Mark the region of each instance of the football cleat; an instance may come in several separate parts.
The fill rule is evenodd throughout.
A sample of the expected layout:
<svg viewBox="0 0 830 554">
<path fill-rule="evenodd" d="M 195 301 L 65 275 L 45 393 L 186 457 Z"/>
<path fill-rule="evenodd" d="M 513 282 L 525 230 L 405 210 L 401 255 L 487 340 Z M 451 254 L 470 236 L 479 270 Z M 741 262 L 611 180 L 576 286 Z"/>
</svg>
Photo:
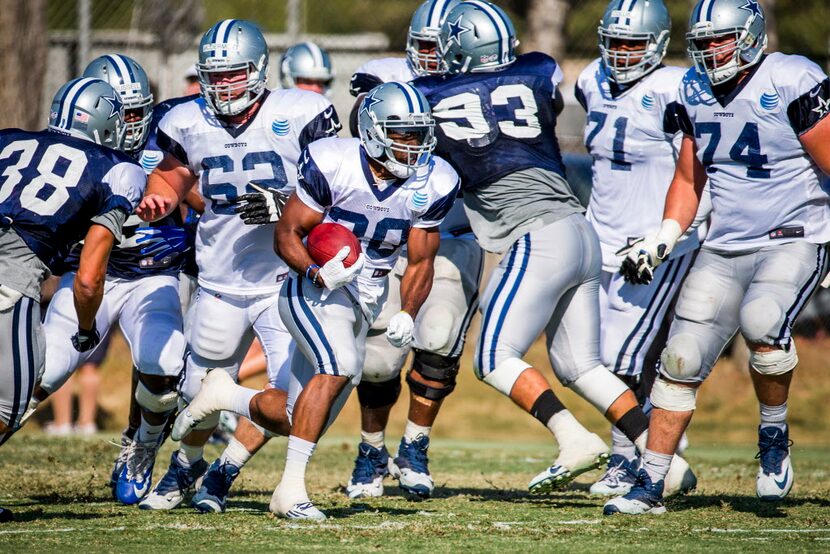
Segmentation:
<svg viewBox="0 0 830 554">
<path fill-rule="evenodd" d="M 203 513 L 223 513 L 226 508 L 226 501 L 230 488 L 240 472 L 240 468 L 229 462 L 221 463 L 218 458 L 211 465 L 206 473 L 199 489 L 194 495 L 191 501 L 191 506 Z"/>
<path fill-rule="evenodd" d="M 185 409 L 180 411 L 174 423 L 171 435 L 172 440 L 180 440 L 185 436 L 199 423 L 207 417 L 221 410 L 224 403 L 221 398 L 236 385 L 232 377 L 223 369 L 214 369 L 209 372 L 202 382 L 201 388 L 192 401 Z"/>
<path fill-rule="evenodd" d="M 171 456 L 170 466 L 165 474 L 152 491 L 139 504 L 139 509 L 152 510 L 171 510 L 180 505 L 188 491 L 193 487 L 198 478 L 202 476 L 208 469 L 207 461 L 201 459 L 189 467 L 184 467 L 178 459 L 178 451 L 174 451 Z"/>
<path fill-rule="evenodd" d="M 678 494 L 685 494 L 696 488 L 697 483 L 697 479 L 694 473 L 685 459 L 678 455 L 674 455 L 671 462 L 669 470 L 664 481 L 664 497 L 667 497 Z"/>
<path fill-rule="evenodd" d="M 349 498 L 358 498 L 379 497 L 383 495 L 383 479 L 388 473 L 389 455 L 385 445 L 379 449 L 361 441 L 358 447 L 358 454 L 355 460 L 354 469 L 346 489 Z"/>
<path fill-rule="evenodd" d="M 604 506 L 603 511 L 604 515 L 611 515 L 619 513 L 632 515 L 649 514 L 660 514 L 665 513 L 666 509 L 662 502 L 664 481 L 653 483 L 645 469 L 640 469 L 637 475 L 637 481 L 627 495 L 617 497 L 607 501 Z"/>
<path fill-rule="evenodd" d="M 589 433 L 577 441 L 570 441 L 565 444 L 560 444 L 560 453 L 553 465 L 533 478 L 528 486 L 531 493 L 541 493 L 564 488 L 578 476 L 584 473 L 602 466 L 609 458 L 609 449 L 603 440 L 595 434 Z"/>
<path fill-rule="evenodd" d="M 618 454 L 612 454 L 608 460 L 606 472 L 600 479 L 591 485 L 590 489 L 590 493 L 594 495 L 609 496 L 615 496 L 624 495 L 628 493 L 636 481 L 636 470 L 634 467 L 636 460 L 629 461 L 625 456 Z"/>
<path fill-rule="evenodd" d="M 133 441 L 127 449 L 126 459 L 118 475 L 115 490 L 117 500 L 126 505 L 137 504 L 150 490 L 152 476 L 158 445 L 158 441 L 146 442 Z"/>
<path fill-rule="evenodd" d="M 317 508 L 314 505 L 310 500 L 309 502 L 298 503 L 284 513 L 276 514 L 289 519 L 301 519 L 322 520 L 326 519 L 325 514 Z"/>
<path fill-rule="evenodd" d="M 9 521 L 14 521 L 14 516 L 12 512 L 6 508 L 0 507 L 0 523 L 11 522 Z"/>
<path fill-rule="evenodd" d="M 293 499 L 287 498 L 283 490 L 283 485 L 281 482 L 274 491 L 269 506 L 269 510 L 278 516 L 290 519 L 302 519 L 321 520 L 326 519 L 325 514 L 317 508 L 308 498 L 304 490 L 301 495 L 295 494 Z"/>
<path fill-rule="evenodd" d="M 393 478 L 399 480 L 399 486 L 406 496 L 413 500 L 417 500 L 429 498 L 435 487 L 428 468 L 428 461 L 429 436 L 420 435 L 415 441 L 409 442 L 405 437 L 401 439 L 397 456 L 389 462 L 389 470 Z"/>
<path fill-rule="evenodd" d="M 788 436 L 788 426 L 783 430 L 773 426 L 759 427 L 759 438 L 758 443 L 759 451 L 755 458 L 760 460 L 760 465 L 756 480 L 756 494 L 763 501 L 779 501 L 786 497 L 794 484 L 794 475 L 790 455 L 790 448 L 792 444 Z"/>
<path fill-rule="evenodd" d="M 128 457 L 132 449 L 133 440 L 128 434 L 127 429 L 122 433 L 119 453 L 114 461 L 114 465 L 109 483 L 113 498 L 117 500 L 116 487 L 122 469 L 126 463 Z"/>
</svg>

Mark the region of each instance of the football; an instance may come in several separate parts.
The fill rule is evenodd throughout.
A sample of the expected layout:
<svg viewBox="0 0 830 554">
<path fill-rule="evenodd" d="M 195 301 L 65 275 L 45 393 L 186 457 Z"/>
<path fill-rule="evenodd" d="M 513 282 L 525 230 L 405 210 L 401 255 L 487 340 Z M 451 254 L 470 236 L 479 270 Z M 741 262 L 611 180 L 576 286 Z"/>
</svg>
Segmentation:
<svg viewBox="0 0 830 554">
<path fill-rule="evenodd" d="M 349 267 L 356 262 L 361 252 L 360 242 L 354 234 L 345 226 L 335 223 L 321 223 L 312 229 L 307 238 L 306 246 L 310 255 L 317 265 L 321 267 L 330 260 L 345 246 L 349 246 L 351 249 L 349 254 L 343 262 L 345 267 Z"/>
</svg>

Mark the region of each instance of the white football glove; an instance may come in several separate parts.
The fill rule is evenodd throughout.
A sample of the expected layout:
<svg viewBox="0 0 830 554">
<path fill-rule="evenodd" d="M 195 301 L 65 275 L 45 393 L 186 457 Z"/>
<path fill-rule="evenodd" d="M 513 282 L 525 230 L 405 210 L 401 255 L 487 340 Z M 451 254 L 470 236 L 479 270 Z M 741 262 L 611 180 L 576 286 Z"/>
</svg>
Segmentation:
<svg viewBox="0 0 830 554">
<path fill-rule="evenodd" d="M 362 252 L 353 265 L 347 268 L 344 266 L 343 261 L 350 253 L 350 246 L 344 246 L 336 255 L 321 267 L 318 274 L 328 289 L 335 290 L 344 286 L 352 282 L 357 276 L 363 267 L 365 260 L 364 254 Z"/>
<path fill-rule="evenodd" d="M 386 336 L 389 342 L 395 347 L 400 348 L 409 344 L 413 340 L 414 322 L 410 314 L 402 310 L 391 318 L 387 327 Z"/>
<path fill-rule="evenodd" d="M 667 219 L 662 222 L 660 230 L 647 236 L 634 244 L 628 249 L 626 258 L 623 260 L 620 271 L 626 282 L 634 284 L 648 284 L 652 281 L 655 269 L 667 258 L 683 233 L 678 222 L 671 219 Z"/>
</svg>

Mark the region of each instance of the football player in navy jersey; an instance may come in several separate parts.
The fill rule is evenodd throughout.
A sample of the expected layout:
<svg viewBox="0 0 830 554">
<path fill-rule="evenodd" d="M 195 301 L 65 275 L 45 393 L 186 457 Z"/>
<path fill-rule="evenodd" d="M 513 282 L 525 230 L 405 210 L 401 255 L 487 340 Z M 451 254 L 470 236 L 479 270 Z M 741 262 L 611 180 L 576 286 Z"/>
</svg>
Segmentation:
<svg viewBox="0 0 830 554">
<path fill-rule="evenodd" d="M 96 313 L 102 301 L 108 258 L 113 245 L 120 240 L 122 226 L 143 193 L 146 178 L 139 165 L 122 152 L 125 130 L 123 105 L 117 92 L 107 83 L 99 79 L 81 78 L 69 82 L 58 91 L 51 105 L 48 130 L 36 132 L 7 129 L 0 132 L 0 272 L 2 283 L 0 287 L 0 376 L 0 444 L 4 443 L 18 427 L 44 368 L 45 342 L 40 315 L 40 285 L 73 244 L 84 238 L 72 294 L 77 319 L 73 332 L 65 338 L 77 352 L 88 352 L 98 344 L 100 337 L 96 324 Z M 9 513 L 3 510 L 1 518 L 8 519 Z"/>
<path fill-rule="evenodd" d="M 314 140 L 336 134 L 340 127 L 335 109 L 323 95 L 297 89 L 265 89 L 269 64 L 268 47 L 260 29 L 249 21 L 228 18 L 213 25 L 200 39 L 198 70 L 202 91 L 199 97 L 171 108 L 158 124 L 157 142 L 165 157 L 152 173 L 138 213 L 146 221 L 155 221 L 171 213 L 191 189 L 198 188 L 207 205 L 195 234 L 199 289 L 188 314 L 187 341 L 190 348 L 180 389 L 185 402 L 193 399 L 209 369 L 224 368 L 234 375 L 256 334 L 267 356 L 269 381 L 284 401 L 270 406 L 284 417 L 291 339 L 276 308 L 275 297 L 285 282 L 288 269 L 273 251 L 273 229 L 285 200 L 296 184 L 296 163 L 303 148 Z M 203 457 L 204 445 L 217 423 L 218 413 L 187 435 L 173 454 L 167 473 L 139 506 L 143 509 L 172 509 L 180 504 L 197 479 L 208 471 L 191 504 L 201 511 L 224 511 L 226 494 L 241 468 L 256 451 L 233 439 L 221 457 L 209 466 Z"/>
<path fill-rule="evenodd" d="M 553 432 L 561 448 L 558 459 L 530 482 L 529 489 L 536 492 L 562 487 L 583 472 L 599 467 L 609 456 L 604 441 L 583 427 L 556 397 L 542 374 L 523 359 L 531 345 L 544 330 L 553 369 L 560 382 L 587 399 L 640 448 L 644 445 L 648 421 L 631 390 L 600 363 L 598 297 L 601 267 L 601 254 L 597 236 L 583 215 L 584 211 L 567 183 L 555 131 L 556 118 L 563 105 L 558 88 L 563 73 L 554 59 L 537 52 L 515 56 L 515 29 L 504 11 L 489 2 L 475 1 L 460 3 L 448 13 L 437 40 L 447 76 L 420 77 L 412 83 L 428 97 L 436 122 L 439 152 L 461 173 L 465 207 L 478 242 L 488 252 L 507 252 L 481 297 L 483 321 L 473 363 L 478 377 L 507 396 Z"/>
<path fill-rule="evenodd" d="M 712 203 L 711 225 L 706 239 L 680 291 L 667 343 L 662 352 L 660 372 L 651 393 L 651 427 L 637 482 L 628 494 L 606 502 L 604 514 L 664 513 L 664 485 L 669 463 L 695 410 L 697 393 L 729 340 L 739 331 L 749 347 L 750 376 L 760 403 L 759 449 L 756 494 L 763 501 L 779 501 L 788 495 L 794 481 L 787 416 L 788 390 L 798 359 L 791 331 L 800 312 L 827 273 L 830 236 L 830 199 L 820 185 L 830 166 L 830 80 L 821 68 L 802 56 L 765 52 L 767 42 L 765 14 L 757 0 L 699 0 L 689 17 L 688 50 L 695 66 L 688 70 L 679 86 L 676 114 L 683 137 L 675 174 L 666 196 L 662 224 L 631 251 L 621 270 L 632 282 L 649 282 L 693 220 L 704 188 L 708 182 Z"/>
<path fill-rule="evenodd" d="M 287 410 L 291 425 L 285 471 L 271 501 L 271 511 L 288 518 L 317 519 L 326 517 L 309 499 L 305 483 L 306 467 L 320 437 L 337 416 L 363 372 L 367 332 L 387 300 L 389 276 L 406 244 L 408 264 L 400 284 L 400 310 L 390 318 L 384 337 L 397 348 L 411 344 L 419 309 L 429 294 L 434 272 L 433 260 L 440 244 L 439 225 L 454 203 L 458 190 L 458 175 L 446 161 L 430 155 L 435 144 L 429 107 L 422 94 L 407 84 L 393 82 L 378 86 L 365 97 L 360 114 L 360 139 L 327 138 L 312 143 L 304 150 L 299 166 L 299 181 L 276 230 L 275 247 L 293 270 L 280 294 L 279 311 L 298 347 L 293 356 Z M 173 429 L 174 439 L 218 410 L 232 410 L 278 432 L 284 422 L 269 420 L 262 407 L 277 400 L 277 391 L 268 390 L 261 392 L 234 385 L 230 375 L 216 369 L 208 375 L 198 396 L 178 417 Z M 350 248 L 346 246 L 321 267 L 313 262 L 302 240 L 320 222 L 336 222 L 349 227 L 360 242 L 363 252 L 351 266 L 344 266 Z"/>
</svg>

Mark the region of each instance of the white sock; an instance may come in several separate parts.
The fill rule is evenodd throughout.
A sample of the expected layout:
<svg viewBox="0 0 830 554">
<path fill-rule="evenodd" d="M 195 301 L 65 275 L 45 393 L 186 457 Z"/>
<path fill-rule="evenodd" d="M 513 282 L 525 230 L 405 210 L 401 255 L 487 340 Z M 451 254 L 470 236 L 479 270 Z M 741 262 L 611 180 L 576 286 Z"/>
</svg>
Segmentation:
<svg viewBox="0 0 830 554">
<path fill-rule="evenodd" d="M 760 406 L 760 423 L 761 427 L 776 427 L 781 430 L 785 430 L 787 414 L 787 402 L 785 401 L 781 406 L 771 406 L 761 403 Z"/>
<path fill-rule="evenodd" d="M 203 458 L 204 448 L 203 446 L 191 446 L 181 442 L 177 456 L 179 463 L 185 467 L 189 467 Z"/>
<path fill-rule="evenodd" d="M 404 433 L 404 437 L 407 442 L 411 443 L 418 439 L 421 436 L 429 437 L 431 430 L 431 426 L 423 426 L 416 424 L 409 420 L 407 422 Z"/>
<path fill-rule="evenodd" d="M 252 455 L 243 444 L 234 437 L 232 437 L 219 459 L 221 465 L 228 462 L 240 468 L 241 468 L 245 465 Z"/>
<path fill-rule="evenodd" d="M 642 468 L 646 470 L 653 483 L 664 480 L 669 470 L 673 455 L 659 453 L 646 449 L 642 457 Z"/>
<path fill-rule="evenodd" d="M 308 463 L 316 447 L 316 444 L 291 435 L 288 440 L 285 470 L 279 485 L 280 499 L 283 505 L 291 505 L 309 501 L 305 485 L 305 474 Z"/>
<path fill-rule="evenodd" d="M 548 428 L 552 433 L 561 447 L 566 444 L 575 436 L 582 436 L 589 433 L 575 418 L 567 409 L 555 413 L 550 419 L 547 424 Z"/>
<path fill-rule="evenodd" d="M 385 445 L 385 431 L 382 430 L 377 432 L 368 432 L 361 429 L 361 441 L 375 448 L 380 449 Z"/>
<path fill-rule="evenodd" d="M 157 425 L 148 422 L 142 412 L 141 417 L 141 423 L 136 434 L 136 441 L 144 443 L 158 443 L 166 425 L 166 420 L 162 423 Z"/>
<path fill-rule="evenodd" d="M 612 447 L 612 453 L 624 456 L 629 461 L 634 460 L 637 456 L 637 448 L 617 427 L 612 425 L 611 427 Z"/>
<path fill-rule="evenodd" d="M 250 404 L 252 399 L 262 391 L 237 385 L 234 388 L 232 393 L 231 404 L 228 410 L 246 418 L 251 419 L 250 410 Z"/>
</svg>

